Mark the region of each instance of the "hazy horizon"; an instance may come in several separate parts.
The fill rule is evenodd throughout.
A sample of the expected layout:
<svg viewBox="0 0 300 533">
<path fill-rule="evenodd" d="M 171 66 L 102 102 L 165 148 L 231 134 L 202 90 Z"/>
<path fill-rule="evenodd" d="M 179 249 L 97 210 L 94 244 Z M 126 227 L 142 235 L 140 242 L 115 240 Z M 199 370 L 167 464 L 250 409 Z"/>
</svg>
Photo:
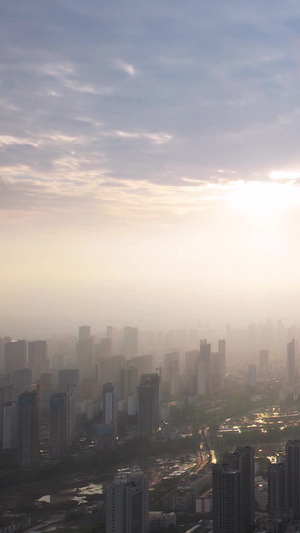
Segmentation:
<svg viewBox="0 0 300 533">
<path fill-rule="evenodd" d="M 1 335 L 29 329 L 39 335 L 69 330 L 82 323 L 136 325 L 143 328 L 191 327 L 199 321 L 210 320 L 217 324 L 257 322 L 269 318 L 295 323 L 300 315 L 299 289 L 300 191 L 299 131 L 300 98 L 299 93 L 300 71 L 298 52 L 300 20 L 300 5 L 293 0 L 268 2 L 209 2 L 171 0 L 127 3 L 69 0 L 20 3 L 14 0 L 1 5 L 0 181 L 1 249 Z"/>
</svg>

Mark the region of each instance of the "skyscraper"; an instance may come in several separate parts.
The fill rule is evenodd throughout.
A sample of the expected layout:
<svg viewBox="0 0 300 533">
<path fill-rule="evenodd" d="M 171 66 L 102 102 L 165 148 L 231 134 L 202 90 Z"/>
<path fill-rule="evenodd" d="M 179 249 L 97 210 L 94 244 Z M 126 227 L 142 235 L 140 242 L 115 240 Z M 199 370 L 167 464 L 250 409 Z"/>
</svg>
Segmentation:
<svg viewBox="0 0 300 533">
<path fill-rule="evenodd" d="M 171 396 L 177 396 L 179 393 L 179 352 L 175 351 L 165 354 L 164 369 L 164 381 L 167 385 L 168 391 Z"/>
<path fill-rule="evenodd" d="M 144 475 L 137 465 L 131 470 L 130 474 L 119 473 L 112 484 L 107 490 L 106 515 L 106 533 L 146 533 L 148 529 L 149 497 L 149 484 L 148 477 Z"/>
<path fill-rule="evenodd" d="M 220 365 L 220 372 L 221 378 L 222 380 L 225 376 L 226 372 L 226 340 L 224 339 L 220 339 L 218 342 L 218 350 Z"/>
<path fill-rule="evenodd" d="M 39 340 L 35 341 L 30 341 L 28 344 L 28 366 L 32 372 L 32 379 L 34 383 L 39 380 L 41 374 L 47 371 L 49 366 L 49 362 L 47 356 L 47 342 L 44 340 Z"/>
<path fill-rule="evenodd" d="M 160 376 L 156 373 L 151 374 L 144 374 L 142 375 L 140 384 L 138 388 L 138 432 L 140 437 L 143 436 L 151 437 L 158 428 L 160 419 Z"/>
<path fill-rule="evenodd" d="M 248 385 L 253 388 L 257 387 L 256 386 L 256 365 L 253 363 L 248 366 Z"/>
<path fill-rule="evenodd" d="M 18 395 L 26 391 L 30 391 L 31 386 L 32 382 L 32 373 L 30 369 L 28 368 L 22 368 L 24 369 L 15 370 L 13 374 L 13 383 L 16 388 L 16 394 Z"/>
<path fill-rule="evenodd" d="M 264 348 L 264 349 L 259 350 L 259 369 L 260 377 L 264 379 L 266 379 L 268 375 L 269 362 L 268 361 L 269 354 L 268 350 Z"/>
<path fill-rule="evenodd" d="M 88 338 L 83 338 L 78 342 L 77 347 L 77 361 L 79 372 L 80 380 L 87 377 L 91 377 L 94 373 L 94 365 L 95 361 L 94 356 L 94 337 L 86 337 Z"/>
<path fill-rule="evenodd" d="M 76 400 L 79 393 L 79 369 L 63 369 L 59 370 L 58 377 L 58 384 L 59 392 L 72 392 Z"/>
<path fill-rule="evenodd" d="M 280 518 L 280 514 L 287 508 L 287 480 L 286 465 L 283 463 L 279 463 L 275 464 L 270 464 L 268 470 L 268 500 L 269 518 Z"/>
<path fill-rule="evenodd" d="M 295 373 L 296 369 L 295 362 L 295 339 L 291 339 L 293 340 L 287 344 L 287 376 L 288 384 L 291 385 L 295 383 Z"/>
<path fill-rule="evenodd" d="M 18 427 L 17 423 L 18 421 L 17 402 L 10 402 L 3 405 L 3 434 L 2 445 L 3 449 L 17 449 L 17 444 L 18 435 L 17 433 Z"/>
<path fill-rule="evenodd" d="M 190 394 L 197 394 L 197 381 L 198 365 L 200 353 L 198 350 L 193 350 L 185 352 L 185 371 L 186 385 L 187 389 Z"/>
<path fill-rule="evenodd" d="M 229 465 L 219 464 L 215 464 L 213 467 L 213 529 L 214 533 L 242 533 L 247 530 L 241 529 L 241 471 L 232 469 Z"/>
<path fill-rule="evenodd" d="M 59 460 L 63 458 L 66 452 L 68 445 L 71 444 L 69 433 L 69 420 L 70 414 L 69 410 L 67 393 L 61 392 L 56 394 L 52 394 L 50 398 L 50 448 L 51 458 Z"/>
<path fill-rule="evenodd" d="M 91 335 L 91 327 L 87 325 L 82 325 L 84 326 L 79 326 L 79 332 L 78 337 L 79 341 L 80 341 L 84 339 L 89 338 Z"/>
<path fill-rule="evenodd" d="M 39 447 L 38 402 L 37 392 L 24 392 L 18 396 L 18 441 L 20 462 L 22 467 L 34 467 L 37 463 Z"/>
<path fill-rule="evenodd" d="M 114 439 L 117 434 L 117 420 L 118 408 L 117 389 L 113 387 L 112 381 L 108 383 L 104 384 L 103 389 L 102 401 L 103 419 L 104 424 L 111 427 L 113 434 Z"/>
<path fill-rule="evenodd" d="M 136 327 L 125 327 L 124 330 L 124 349 L 123 353 L 126 358 L 136 357 L 138 354 L 138 328 Z"/>
<path fill-rule="evenodd" d="M 247 533 L 252 530 L 254 522 L 254 453 L 253 448 L 248 446 L 244 447 L 237 447 L 234 453 L 225 453 L 222 464 L 213 465 L 213 511 L 214 533 Z"/>
<path fill-rule="evenodd" d="M 289 440 L 286 444 L 285 453 L 286 457 L 287 489 L 287 499 L 288 507 L 292 509 L 294 519 L 300 519 L 300 440 Z"/>
<path fill-rule="evenodd" d="M 199 380 L 204 383 L 200 390 L 203 390 L 202 394 L 206 395 L 211 393 L 211 344 L 208 344 L 206 339 L 202 339 L 204 340 L 200 340 L 200 352 L 198 368 L 198 392 L 199 390 Z"/>
<path fill-rule="evenodd" d="M 27 344 L 25 340 L 19 340 L 17 341 L 9 342 L 4 345 L 5 371 L 6 374 L 13 374 L 14 371 L 27 367 Z"/>
</svg>

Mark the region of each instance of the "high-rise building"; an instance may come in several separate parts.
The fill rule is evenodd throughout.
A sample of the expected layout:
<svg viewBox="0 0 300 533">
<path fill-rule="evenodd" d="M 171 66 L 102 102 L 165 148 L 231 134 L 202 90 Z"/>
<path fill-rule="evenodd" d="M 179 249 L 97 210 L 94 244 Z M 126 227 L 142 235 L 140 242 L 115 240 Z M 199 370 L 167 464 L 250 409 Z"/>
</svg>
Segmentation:
<svg viewBox="0 0 300 533">
<path fill-rule="evenodd" d="M 41 374 L 47 372 L 49 369 L 49 361 L 47 357 L 47 342 L 44 340 L 39 340 L 35 341 L 29 341 L 28 346 L 28 366 L 32 372 L 32 378 L 33 382 L 37 382 L 39 379 Z"/>
<path fill-rule="evenodd" d="M 287 376 L 288 384 L 291 385 L 295 383 L 295 377 L 296 379 L 295 371 L 296 373 L 295 356 L 295 339 L 291 339 L 293 340 L 287 344 Z"/>
<path fill-rule="evenodd" d="M 65 456 L 67 448 L 71 443 L 69 432 L 70 411 L 70 407 L 68 404 L 68 397 L 67 393 L 61 392 L 56 394 L 52 394 L 50 398 L 50 448 L 51 458 L 54 459 L 60 460 Z"/>
<path fill-rule="evenodd" d="M 79 369 L 63 369 L 59 370 L 58 377 L 58 386 L 59 392 L 72 393 L 75 397 L 76 401 L 79 394 Z"/>
<path fill-rule="evenodd" d="M 213 464 L 213 528 L 214 533 L 239 533 L 245 532 L 247 531 L 241 528 L 241 472 L 238 470 L 233 470 L 229 465 Z"/>
<path fill-rule="evenodd" d="M 260 376 L 262 379 L 266 379 L 268 377 L 269 363 L 269 353 L 267 349 L 263 348 L 264 349 L 259 350 L 259 370 Z"/>
<path fill-rule="evenodd" d="M 112 381 L 108 383 L 104 384 L 103 389 L 102 401 L 103 417 L 103 423 L 111 428 L 113 433 L 113 438 L 115 438 L 117 434 L 117 424 L 118 406 L 117 389 L 113 387 Z"/>
<path fill-rule="evenodd" d="M 129 396 L 135 393 L 137 388 L 137 371 L 135 367 L 129 364 L 128 365 L 129 361 L 127 361 L 127 367 L 120 370 L 120 385 L 118 390 L 118 394 L 119 400 L 127 400 L 128 396 Z"/>
<path fill-rule="evenodd" d="M 222 464 L 213 465 L 213 519 L 214 533 L 246 533 L 251 532 L 254 524 L 254 453 L 253 448 L 248 446 L 244 447 L 237 447 L 235 453 L 225 453 Z"/>
<path fill-rule="evenodd" d="M 257 387 L 256 386 L 256 365 L 253 363 L 248 366 L 248 385 L 253 388 Z"/>
<path fill-rule="evenodd" d="M 219 352 L 213 352 L 211 355 L 211 390 L 212 394 L 217 394 L 221 391 L 223 382 L 222 375 L 222 357 Z"/>
<path fill-rule="evenodd" d="M 13 385 L 5 385 L 7 386 L 0 387 L 0 440 L 3 440 L 3 413 L 4 405 L 8 403 L 14 402 L 16 399 L 15 390 L 15 386 Z"/>
<path fill-rule="evenodd" d="M 158 428 L 160 420 L 160 376 L 156 373 L 151 374 L 143 374 L 141 377 L 141 381 L 138 390 L 138 430 L 139 436 L 144 436 L 151 437 Z"/>
<path fill-rule="evenodd" d="M 139 467 L 134 467 L 129 474 L 120 473 L 116 476 L 114 481 L 107 490 L 106 513 L 106 533 L 146 533 L 148 529 L 149 497 L 149 484 L 148 477 L 142 473 Z"/>
<path fill-rule="evenodd" d="M 142 375 L 145 374 L 151 374 L 153 371 L 153 355 L 151 354 L 144 354 L 144 355 L 131 358 L 127 361 L 127 364 L 129 364 L 133 366 L 136 370 L 137 374 L 137 383 L 139 383 Z"/>
<path fill-rule="evenodd" d="M 268 502 L 269 518 L 280 518 L 280 516 L 288 506 L 287 503 L 287 478 L 286 467 L 285 463 L 279 463 L 275 464 L 270 464 L 268 470 Z"/>
<path fill-rule="evenodd" d="M 9 342 L 4 345 L 5 373 L 8 374 L 13 374 L 14 371 L 19 369 L 26 368 L 27 364 L 27 344 L 25 340 L 19 340 L 17 341 Z"/>
<path fill-rule="evenodd" d="M 220 339 L 218 342 L 218 352 L 219 356 L 220 372 L 221 378 L 222 380 L 225 376 L 226 372 L 226 340 L 224 339 Z"/>
<path fill-rule="evenodd" d="M 130 358 L 135 357 L 138 355 L 138 328 L 136 327 L 125 327 L 124 330 L 124 347 L 123 354 L 126 358 Z"/>
<path fill-rule="evenodd" d="M 39 429 L 38 400 L 36 392 L 24 392 L 18 396 L 18 441 L 20 462 L 22 467 L 33 467 L 37 465 L 39 446 Z"/>
<path fill-rule="evenodd" d="M 17 436 L 18 438 L 17 431 L 18 427 L 17 426 L 18 419 L 17 404 L 16 402 L 10 402 L 3 405 L 3 430 L 2 449 L 17 449 Z"/>
<path fill-rule="evenodd" d="M 84 326 L 79 326 L 79 333 L 78 338 L 80 342 L 82 340 L 88 338 L 91 336 L 91 327 L 87 325 L 82 325 Z"/>
<path fill-rule="evenodd" d="M 185 352 L 185 375 L 186 385 L 187 389 L 190 394 L 197 394 L 197 381 L 198 365 L 200 353 L 199 350 L 194 350 Z"/>
<path fill-rule="evenodd" d="M 43 373 L 40 375 L 39 384 L 39 395 L 40 395 L 39 399 L 40 405 L 44 408 L 47 406 L 49 406 L 50 396 L 52 392 L 52 374 L 48 372 L 47 373 Z"/>
<path fill-rule="evenodd" d="M 179 393 L 179 351 L 176 351 L 165 354 L 164 361 L 164 381 L 167 389 L 171 396 L 177 396 Z"/>
<path fill-rule="evenodd" d="M 206 395 L 212 393 L 211 378 L 211 344 L 208 344 L 206 339 L 202 339 L 204 340 L 200 340 L 200 352 L 198 368 L 198 387 L 197 394 L 199 394 L 199 389 L 201 390 L 200 394 Z M 199 381 L 204 384 L 199 386 Z"/>
<path fill-rule="evenodd" d="M 300 440 L 289 440 L 286 444 L 285 453 L 286 457 L 287 491 L 287 499 L 288 507 L 292 509 L 293 515 L 293 520 L 300 519 Z"/>
<path fill-rule="evenodd" d="M 112 381 L 118 390 L 120 386 L 120 373 L 121 369 L 126 367 L 126 361 L 124 355 L 115 355 L 108 359 L 104 359 L 100 361 L 96 365 L 98 369 L 98 381 L 101 388 L 106 383 Z"/>
<path fill-rule="evenodd" d="M 16 394 L 18 395 L 26 391 L 30 391 L 31 386 L 32 382 L 32 372 L 30 368 L 25 368 L 14 371 L 13 376 L 13 383 L 16 388 Z"/>
<path fill-rule="evenodd" d="M 170 394 L 172 397 L 176 397 L 179 395 L 180 391 L 180 387 L 179 366 L 179 362 L 180 361 L 176 360 L 170 363 L 169 371 L 170 373 Z"/>
<path fill-rule="evenodd" d="M 112 355 L 112 339 L 110 338 L 103 338 L 100 343 L 95 344 L 95 361 L 101 361 L 105 359 L 109 359 Z"/>
<path fill-rule="evenodd" d="M 94 373 L 94 366 L 95 362 L 94 353 L 94 337 L 86 337 L 78 341 L 77 348 L 77 361 L 79 372 L 80 380 L 87 377 L 91 377 Z"/>
</svg>

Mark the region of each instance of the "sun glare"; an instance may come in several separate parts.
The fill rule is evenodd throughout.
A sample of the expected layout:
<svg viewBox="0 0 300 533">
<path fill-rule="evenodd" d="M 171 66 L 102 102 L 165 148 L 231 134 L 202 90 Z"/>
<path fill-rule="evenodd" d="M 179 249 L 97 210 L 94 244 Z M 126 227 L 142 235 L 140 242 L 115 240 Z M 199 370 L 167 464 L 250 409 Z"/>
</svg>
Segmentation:
<svg viewBox="0 0 300 533">
<path fill-rule="evenodd" d="M 275 180 L 292 180 L 299 179 L 300 177 L 300 172 L 294 171 L 272 171 L 269 175 L 270 179 Z"/>
<path fill-rule="evenodd" d="M 241 209 L 250 213 L 263 215 L 264 214 L 269 215 L 278 213 L 285 210 L 290 207 L 295 206 L 300 204 L 300 189 L 291 183 L 263 182 L 244 182 L 242 181 L 237 183 L 233 191 L 229 194 L 229 198 L 231 205 L 238 209 Z"/>
</svg>

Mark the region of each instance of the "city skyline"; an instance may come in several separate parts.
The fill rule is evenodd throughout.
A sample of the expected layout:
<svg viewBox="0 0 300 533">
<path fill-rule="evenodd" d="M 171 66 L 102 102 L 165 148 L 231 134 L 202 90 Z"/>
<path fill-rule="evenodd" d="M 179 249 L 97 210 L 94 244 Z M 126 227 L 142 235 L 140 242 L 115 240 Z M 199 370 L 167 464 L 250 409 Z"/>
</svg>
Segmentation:
<svg viewBox="0 0 300 533">
<path fill-rule="evenodd" d="M 34 324 L 42 331 L 96 319 L 154 327 L 208 318 L 229 321 L 281 316 L 289 321 L 300 312 L 298 300 L 300 173 L 298 138 L 299 94 L 298 26 L 300 7 L 294 0 L 268 3 L 202 2 L 192 0 L 188 6 L 178 0 L 122 3 L 65 1 L 19 3 L 14 0 L 1 5 L 1 71 L 2 75 L 0 144 L 1 156 L 1 271 L 4 282 L 1 292 L 2 309 L 0 319 L 6 330 L 10 324 Z"/>
</svg>

